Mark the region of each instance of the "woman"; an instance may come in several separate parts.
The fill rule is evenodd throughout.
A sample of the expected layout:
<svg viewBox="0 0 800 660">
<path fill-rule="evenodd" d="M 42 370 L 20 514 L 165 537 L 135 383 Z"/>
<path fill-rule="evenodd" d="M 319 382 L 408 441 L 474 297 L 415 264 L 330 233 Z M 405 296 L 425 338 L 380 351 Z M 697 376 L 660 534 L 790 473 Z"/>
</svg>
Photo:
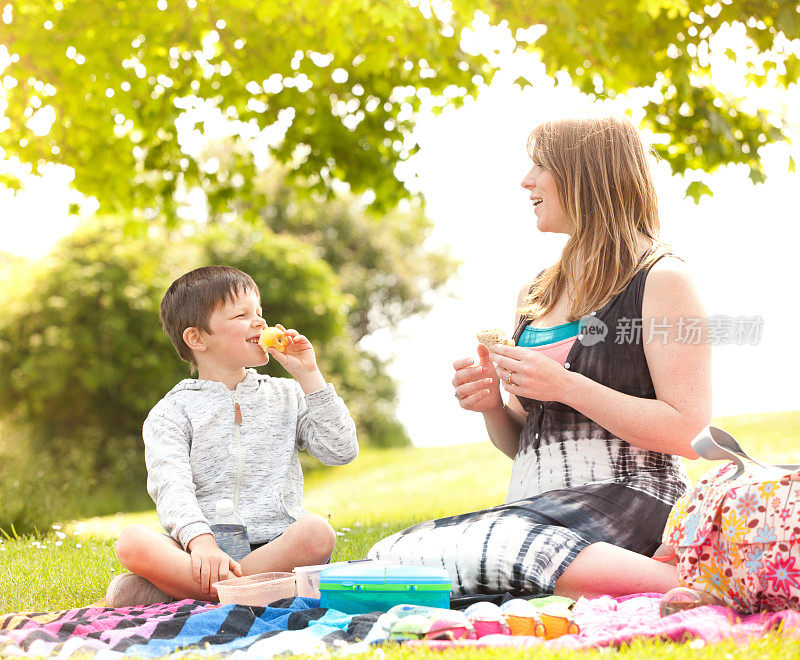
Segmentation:
<svg viewBox="0 0 800 660">
<path fill-rule="evenodd" d="M 705 313 L 684 264 L 659 243 L 657 200 L 641 138 L 627 118 L 551 121 L 536 127 L 527 141 L 533 165 L 521 184 L 530 194 L 539 231 L 569 234 L 560 260 L 521 289 L 516 319 L 515 346 L 478 347 L 479 365 L 468 358 L 455 362 L 454 391 L 463 409 L 482 413 L 491 442 L 514 461 L 506 504 L 487 510 L 418 524 L 376 543 L 368 555 L 403 562 L 445 566 L 454 578 L 454 593 L 552 592 L 566 596 L 664 592 L 678 585 L 675 567 L 653 559 L 671 506 L 689 483 L 678 456 L 695 458 L 690 442 L 711 418 L 710 347 L 702 334 Z M 500 387 L 508 393 L 508 405 L 504 405 Z"/>
</svg>

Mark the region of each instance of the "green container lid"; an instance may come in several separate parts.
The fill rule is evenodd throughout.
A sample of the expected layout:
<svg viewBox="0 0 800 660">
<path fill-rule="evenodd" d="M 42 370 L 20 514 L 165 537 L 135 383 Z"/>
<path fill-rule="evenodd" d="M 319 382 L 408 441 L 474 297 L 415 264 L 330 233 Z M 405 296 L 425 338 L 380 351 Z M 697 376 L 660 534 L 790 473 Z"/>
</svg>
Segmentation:
<svg viewBox="0 0 800 660">
<path fill-rule="evenodd" d="M 450 575 L 443 569 L 423 566 L 403 565 L 367 565 L 338 566 L 323 569 L 320 574 L 320 590 L 333 591 L 358 591 L 381 592 L 414 591 L 450 591 Z"/>
</svg>

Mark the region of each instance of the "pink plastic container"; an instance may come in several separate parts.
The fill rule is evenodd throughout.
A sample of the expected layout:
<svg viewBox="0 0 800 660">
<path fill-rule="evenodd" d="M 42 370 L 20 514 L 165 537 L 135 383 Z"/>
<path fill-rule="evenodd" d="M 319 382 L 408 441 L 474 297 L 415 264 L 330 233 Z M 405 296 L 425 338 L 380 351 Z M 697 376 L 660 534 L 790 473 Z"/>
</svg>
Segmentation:
<svg viewBox="0 0 800 660">
<path fill-rule="evenodd" d="M 221 604 L 236 604 L 256 606 L 266 606 L 279 599 L 294 597 L 296 593 L 296 581 L 294 573 L 278 572 L 267 572 L 243 577 L 236 577 L 214 583 Z"/>
</svg>

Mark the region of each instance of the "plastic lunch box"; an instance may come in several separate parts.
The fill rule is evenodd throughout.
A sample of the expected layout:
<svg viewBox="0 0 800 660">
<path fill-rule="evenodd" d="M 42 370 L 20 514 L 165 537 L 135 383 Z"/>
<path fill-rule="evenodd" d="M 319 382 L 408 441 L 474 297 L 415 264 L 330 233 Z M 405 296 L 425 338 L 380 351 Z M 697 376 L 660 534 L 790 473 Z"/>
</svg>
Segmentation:
<svg viewBox="0 0 800 660">
<path fill-rule="evenodd" d="M 280 572 L 266 572 L 243 577 L 236 577 L 214 583 L 221 604 L 235 604 L 255 606 L 266 606 L 270 603 L 280 599 L 293 597 L 296 592 L 296 581 L 294 573 Z"/>
<path fill-rule="evenodd" d="M 319 578 L 321 571 L 327 568 L 352 564 L 375 563 L 386 564 L 383 561 L 370 559 L 360 559 L 358 560 L 349 560 L 318 565 L 300 566 L 294 568 L 292 572 L 297 576 L 297 595 L 301 597 L 315 598 L 320 599 Z"/>
<path fill-rule="evenodd" d="M 397 604 L 422 605 L 450 609 L 450 576 L 444 569 L 431 567 L 407 565 L 389 565 L 353 564 L 351 565 L 329 567 L 321 571 L 319 582 L 321 607 L 334 609 L 349 614 L 356 614 L 377 611 L 386 611 Z"/>
</svg>

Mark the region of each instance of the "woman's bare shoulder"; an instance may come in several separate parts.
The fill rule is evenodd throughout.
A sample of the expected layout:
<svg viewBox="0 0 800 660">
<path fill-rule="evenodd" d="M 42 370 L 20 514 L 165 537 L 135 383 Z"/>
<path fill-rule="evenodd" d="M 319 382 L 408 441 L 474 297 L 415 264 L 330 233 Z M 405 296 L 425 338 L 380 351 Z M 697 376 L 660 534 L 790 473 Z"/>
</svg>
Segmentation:
<svg viewBox="0 0 800 660">
<path fill-rule="evenodd" d="M 654 290 L 658 290 L 678 285 L 685 286 L 692 283 L 694 279 L 691 267 L 683 260 L 672 255 L 667 255 L 655 262 L 648 272 L 645 287 Z"/>
<path fill-rule="evenodd" d="M 685 311 L 689 308 L 702 308 L 691 266 L 681 259 L 670 256 L 666 256 L 654 264 L 649 271 L 645 284 L 643 304 L 643 316 L 647 315 L 648 308 L 657 313 L 659 309 L 665 313 L 678 310 Z"/>
</svg>

